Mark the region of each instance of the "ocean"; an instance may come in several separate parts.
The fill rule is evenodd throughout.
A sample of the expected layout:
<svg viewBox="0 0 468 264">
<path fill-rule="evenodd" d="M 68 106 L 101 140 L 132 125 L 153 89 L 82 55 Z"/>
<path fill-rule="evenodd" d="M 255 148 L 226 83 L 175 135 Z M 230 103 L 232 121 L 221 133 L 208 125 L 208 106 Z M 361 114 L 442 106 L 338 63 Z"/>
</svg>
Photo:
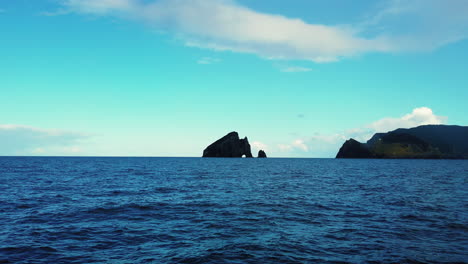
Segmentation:
<svg viewBox="0 0 468 264">
<path fill-rule="evenodd" d="M 468 263 L 468 160 L 347 160 L 324 159 L 224 159 L 179 158 L 0 157 L 0 263 L 260 263 Z"/>
</svg>

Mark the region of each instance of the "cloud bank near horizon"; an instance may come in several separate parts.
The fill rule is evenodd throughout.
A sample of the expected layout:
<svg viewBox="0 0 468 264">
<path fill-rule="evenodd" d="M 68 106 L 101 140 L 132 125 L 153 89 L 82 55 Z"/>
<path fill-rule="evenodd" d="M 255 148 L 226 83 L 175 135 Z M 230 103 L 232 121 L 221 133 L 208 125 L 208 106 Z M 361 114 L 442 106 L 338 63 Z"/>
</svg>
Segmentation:
<svg viewBox="0 0 468 264">
<path fill-rule="evenodd" d="M 90 136 L 81 133 L 66 131 L 55 129 L 44 129 L 30 126 L 7 124 L 0 124 L 0 145 L 2 147 L 0 155 L 70 155 L 77 154 L 82 151 L 79 146 L 82 141 L 88 139 Z"/>
<path fill-rule="evenodd" d="M 233 0 L 163 0 L 151 1 L 129 0 L 59 0 L 65 11 L 88 15 L 117 17 L 142 22 L 158 30 L 172 33 L 184 42 L 186 46 L 223 51 L 228 51 L 255 54 L 266 59 L 305 60 L 319 63 L 337 61 L 343 58 L 372 52 L 389 53 L 424 51 L 429 51 L 468 37 L 468 1 L 462 0 L 411 0 L 403 1 L 395 0 L 389 1 L 377 12 L 360 23 L 343 25 L 310 24 L 299 18 L 291 18 L 281 15 L 262 13 L 241 5 Z M 57 14 L 64 14 L 63 10 Z"/>
<path fill-rule="evenodd" d="M 309 153 L 314 156 L 317 157 L 334 155 L 345 140 L 353 138 L 364 143 L 376 133 L 387 132 L 400 128 L 410 128 L 425 125 L 434 125 L 447 124 L 448 117 L 436 115 L 431 108 L 425 107 L 414 108 L 411 113 L 406 114 L 400 117 L 388 117 L 380 119 L 364 126 L 333 134 L 326 134 L 316 133 L 311 136 L 296 139 L 292 142 L 287 144 L 278 144 L 275 150 L 280 153 L 282 152 L 297 153 Z"/>
<path fill-rule="evenodd" d="M 409 128 L 422 125 L 435 124 L 447 124 L 448 118 L 444 116 L 436 115 L 431 108 L 425 107 L 418 107 L 411 112 L 398 117 L 386 117 L 354 129 L 328 134 L 317 132 L 307 136 L 297 137 L 293 140 L 289 142 L 281 142 L 276 143 L 255 141 L 251 143 L 253 153 L 256 153 L 261 149 L 266 151 L 267 155 L 279 157 L 285 156 L 330 157 L 334 155 L 345 140 L 352 138 L 362 142 L 366 141 L 376 133 L 382 132 L 386 132 L 400 128 Z M 86 134 L 71 131 L 67 131 L 56 129 L 46 129 L 23 125 L 0 124 L 0 146 L 2 146 L 0 155 L 77 155 L 85 153 L 83 149 L 92 137 Z"/>
</svg>

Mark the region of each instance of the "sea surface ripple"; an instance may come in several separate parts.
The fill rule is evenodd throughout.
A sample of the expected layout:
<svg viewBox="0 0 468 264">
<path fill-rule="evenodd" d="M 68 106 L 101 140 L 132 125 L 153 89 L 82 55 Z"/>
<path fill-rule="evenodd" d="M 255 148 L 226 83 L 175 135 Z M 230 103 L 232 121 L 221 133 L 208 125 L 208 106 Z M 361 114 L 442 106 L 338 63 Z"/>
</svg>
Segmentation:
<svg viewBox="0 0 468 264">
<path fill-rule="evenodd" d="M 0 263 L 468 263 L 468 161 L 444 160 L 345 160 L 323 159 L 212 159 L 190 158 L 80 158 L 0 157 Z"/>
</svg>

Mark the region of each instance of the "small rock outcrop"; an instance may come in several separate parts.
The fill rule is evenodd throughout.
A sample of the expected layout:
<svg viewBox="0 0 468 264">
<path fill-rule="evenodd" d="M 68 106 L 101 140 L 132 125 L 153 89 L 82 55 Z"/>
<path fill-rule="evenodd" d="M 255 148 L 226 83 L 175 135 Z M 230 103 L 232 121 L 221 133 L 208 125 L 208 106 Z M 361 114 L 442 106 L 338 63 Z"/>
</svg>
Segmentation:
<svg viewBox="0 0 468 264">
<path fill-rule="evenodd" d="M 244 156 L 248 158 L 252 158 L 251 147 L 248 141 L 247 137 L 240 139 L 237 132 L 231 132 L 225 136 L 208 146 L 203 152 L 203 157 L 211 157 L 234 158 L 240 158 Z"/>
<path fill-rule="evenodd" d="M 266 151 L 260 150 L 258 153 L 258 158 L 267 158 L 267 156 L 265 152 Z"/>
</svg>

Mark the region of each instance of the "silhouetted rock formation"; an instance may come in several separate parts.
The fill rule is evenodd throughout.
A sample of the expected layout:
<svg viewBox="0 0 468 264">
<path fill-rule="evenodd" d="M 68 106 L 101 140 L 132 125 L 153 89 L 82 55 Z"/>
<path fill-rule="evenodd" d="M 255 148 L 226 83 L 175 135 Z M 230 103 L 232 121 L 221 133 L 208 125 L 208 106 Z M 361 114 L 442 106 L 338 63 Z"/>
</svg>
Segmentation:
<svg viewBox="0 0 468 264">
<path fill-rule="evenodd" d="M 372 158 L 373 156 L 365 144 L 363 144 L 353 139 L 351 139 L 346 141 L 340 149 L 336 157 L 337 158 Z"/>
<path fill-rule="evenodd" d="M 439 125 L 426 125 L 408 129 L 399 129 L 386 133 L 376 133 L 366 144 L 360 143 L 353 139 L 346 141 L 337 154 L 336 158 L 394 158 L 399 159 L 403 158 L 420 159 L 468 159 L 468 127 Z"/>
<path fill-rule="evenodd" d="M 258 153 L 258 158 L 267 158 L 267 157 L 266 153 L 262 150 L 261 149 Z"/>
<path fill-rule="evenodd" d="M 239 158 L 245 155 L 248 158 L 252 158 L 251 147 L 246 136 L 244 139 L 239 139 L 239 136 L 237 132 L 231 132 L 222 138 L 213 143 L 206 148 L 203 152 L 203 157 L 216 157 L 235 158 Z"/>
</svg>

